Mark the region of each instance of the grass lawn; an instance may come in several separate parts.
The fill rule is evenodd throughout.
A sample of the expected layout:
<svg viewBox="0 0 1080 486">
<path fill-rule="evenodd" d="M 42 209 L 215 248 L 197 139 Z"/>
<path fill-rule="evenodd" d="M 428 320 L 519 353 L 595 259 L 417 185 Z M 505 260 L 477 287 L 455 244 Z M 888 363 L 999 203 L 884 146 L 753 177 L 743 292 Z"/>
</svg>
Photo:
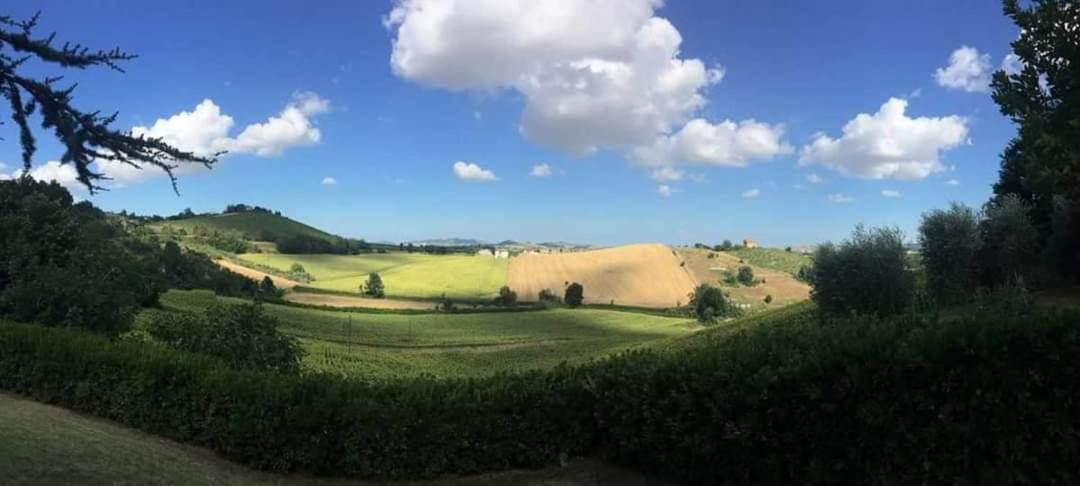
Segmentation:
<svg viewBox="0 0 1080 486">
<path fill-rule="evenodd" d="M 370 273 L 378 272 L 382 278 L 389 296 L 430 298 L 445 295 L 452 298 L 472 299 L 494 297 L 507 281 L 508 260 L 466 255 L 432 255 L 417 253 L 388 253 L 384 254 L 349 255 L 310 255 L 250 254 L 238 255 L 239 259 L 287 272 L 294 263 L 300 263 L 315 279 L 309 286 L 328 290 L 358 292 L 361 284 L 366 281 Z"/>
<path fill-rule="evenodd" d="M 265 309 L 281 321 L 282 330 L 300 339 L 309 353 L 304 362 L 306 369 L 374 379 L 388 379 L 426 375 L 441 377 L 478 377 L 500 372 L 553 367 L 563 362 L 578 363 L 641 345 L 656 344 L 695 332 L 701 327 L 693 320 L 629 312 L 593 309 L 559 309 L 519 312 L 466 314 L 419 314 L 359 313 L 313 309 L 267 304 Z M 238 303 L 242 300 L 216 297 L 208 291 L 171 291 L 161 298 L 166 310 L 198 310 L 217 300 Z"/>
<path fill-rule="evenodd" d="M 106 421 L 0 392 L 0 484 L 9 485 L 242 485 L 355 485 L 376 483 L 276 475 L 252 470 L 217 457 L 211 451 L 156 437 Z M 420 483 L 397 483 L 404 484 L 457 485 L 542 484 L 584 485 L 599 484 L 657 484 L 637 474 L 610 467 L 593 460 L 577 459 L 564 468 L 552 468 L 536 471 L 510 471 Z"/>
</svg>

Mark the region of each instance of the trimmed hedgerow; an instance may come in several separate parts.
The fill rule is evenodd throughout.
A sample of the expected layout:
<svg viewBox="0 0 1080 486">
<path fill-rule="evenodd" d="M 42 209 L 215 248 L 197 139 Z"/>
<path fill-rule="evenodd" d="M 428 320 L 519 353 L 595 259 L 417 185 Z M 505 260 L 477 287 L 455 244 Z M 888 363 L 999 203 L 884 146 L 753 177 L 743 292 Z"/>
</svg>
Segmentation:
<svg viewBox="0 0 1080 486">
<path fill-rule="evenodd" d="M 913 316 L 820 323 L 808 312 L 793 313 L 737 333 L 709 333 L 675 353 L 635 351 L 580 367 L 471 380 L 358 383 L 321 375 L 297 376 L 231 370 L 216 361 L 140 343 L 118 342 L 76 331 L 0 322 L 0 387 L 114 420 L 158 434 L 210 447 L 226 457 L 265 469 L 369 478 L 417 478 L 554 464 L 561 454 L 600 456 L 684 483 L 801 484 L 870 483 L 1075 483 L 1080 477 L 1080 347 L 1080 315 L 1051 313 L 1010 320 L 966 320 L 938 323 Z"/>
</svg>

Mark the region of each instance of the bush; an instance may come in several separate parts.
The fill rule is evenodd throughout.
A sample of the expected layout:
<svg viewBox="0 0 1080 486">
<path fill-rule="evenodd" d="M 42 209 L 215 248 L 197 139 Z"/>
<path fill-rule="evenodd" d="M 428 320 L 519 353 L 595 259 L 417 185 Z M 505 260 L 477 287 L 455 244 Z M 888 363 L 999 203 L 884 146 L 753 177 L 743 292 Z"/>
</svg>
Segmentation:
<svg viewBox="0 0 1080 486">
<path fill-rule="evenodd" d="M 724 294 L 720 289 L 707 284 L 700 284 L 689 296 L 689 304 L 693 311 L 699 322 L 708 323 L 713 323 L 719 318 L 727 315 L 730 311 L 730 306 Z"/>
<path fill-rule="evenodd" d="M 738 269 L 736 280 L 743 285 L 748 286 L 753 286 L 755 282 L 754 274 L 752 268 L 748 266 L 743 266 Z"/>
<path fill-rule="evenodd" d="M 959 304 L 968 302 L 978 284 L 978 254 L 980 245 L 979 224 L 975 211 L 963 204 L 953 203 L 948 210 L 934 210 L 923 214 L 919 230 L 919 238 L 921 250 L 921 260 L 926 273 L 928 291 L 935 301 L 941 304 Z"/>
<path fill-rule="evenodd" d="M 382 298 L 385 294 L 385 288 L 381 278 L 378 273 L 371 273 L 367 281 L 362 286 L 363 293 L 376 298 Z"/>
<path fill-rule="evenodd" d="M 908 306 L 913 296 L 914 278 L 909 268 L 901 232 L 897 229 L 881 228 L 867 229 L 860 225 L 855 228 L 850 239 L 838 246 L 828 243 L 819 247 L 816 251 L 811 272 L 812 291 L 810 296 L 824 315 L 891 315 L 903 312 Z"/>
<path fill-rule="evenodd" d="M 577 307 L 583 304 L 583 286 L 576 282 L 569 284 L 565 290 L 563 302 L 570 307 Z"/>
<path fill-rule="evenodd" d="M 736 334 L 701 332 L 674 354 L 637 350 L 586 365 L 469 380 L 413 380 L 367 384 L 323 375 L 290 375 L 233 370 L 214 360 L 133 341 L 115 341 L 77 331 L 0 322 L 0 388 L 182 441 L 209 447 L 226 458 L 271 471 L 338 475 L 380 480 L 421 478 L 558 464 L 560 457 L 584 455 L 599 457 L 684 484 L 878 484 L 995 483 L 1074 484 L 1080 473 L 1080 368 L 1064 364 L 1080 362 L 1080 314 L 1043 314 L 1016 320 L 959 319 L 931 325 L 906 317 L 818 323 L 804 308 L 777 312 Z"/>
<path fill-rule="evenodd" d="M 559 303 L 560 299 L 551 289 L 546 288 L 539 291 L 538 296 L 538 301 L 542 303 Z"/>
<path fill-rule="evenodd" d="M 294 338 L 281 333 L 277 329 L 279 323 L 274 317 L 264 313 L 260 304 L 240 305 L 230 305 L 214 304 L 201 314 L 181 312 L 162 312 L 154 314 L 147 325 L 146 330 L 151 337 L 181 351 L 204 354 L 221 359 L 234 368 L 287 373 L 299 373 L 301 360 L 305 353 L 299 342 Z"/>
<path fill-rule="evenodd" d="M 494 300 L 495 305 L 507 307 L 512 307 L 516 305 L 517 301 L 517 294 L 507 286 L 502 286 L 499 291 L 499 295 Z"/>
<path fill-rule="evenodd" d="M 772 295 L 770 294 L 768 294 L 763 300 L 764 303 L 767 304 L 771 304 L 773 301 L 774 300 Z"/>
<path fill-rule="evenodd" d="M 1030 271 L 1036 266 L 1039 252 L 1038 231 L 1029 218 L 1031 205 L 1014 194 L 1008 194 L 988 203 L 984 210 L 985 217 L 980 225 L 980 229 L 982 245 L 979 254 L 980 271 L 983 285 L 989 287 L 999 286 L 1018 276 L 1028 276 Z"/>
</svg>

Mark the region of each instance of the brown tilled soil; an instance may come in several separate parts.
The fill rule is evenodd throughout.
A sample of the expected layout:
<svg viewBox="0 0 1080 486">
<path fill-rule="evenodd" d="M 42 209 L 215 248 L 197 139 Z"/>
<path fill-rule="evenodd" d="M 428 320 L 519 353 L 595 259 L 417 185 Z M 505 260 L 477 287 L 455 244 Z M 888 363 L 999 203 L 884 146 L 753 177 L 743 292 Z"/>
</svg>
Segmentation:
<svg viewBox="0 0 1080 486">
<path fill-rule="evenodd" d="M 548 288 L 561 296 L 568 282 L 578 282 L 584 286 L 585 303 L 614 304 L 661 308 L 687 304 L 688 296 L 695 286 L 695 280 L 687 270 L 680 266 L 681 260 L 671 248 L 660 244 L 640 244 L 598 250 L 544 255 L 527 255 L 511 259 L 509 271 L 509 287 L 517 292 L 520 300 L 535 301 L 540 290 Z"/>
<path fill-rule="evenodd" d="M 301 284 L 301 283 L 282 277 L 270 274 L 254 269 L 240 265 L 224 259 L 219 259 L 215 262 L 224 268 L 253 280 L 260 281 L 265 277 L 269 276 L 273 281 L 277 288 L 286 289 L 290 289 Z"/>
<path fill-rule="evenodd" d="M 407 309 L 430 310 L 437 304 L 433 302 L 416 301 L 384 298 L 379 299 L 315 293 L 297 292 L 285 293 L 284 299 L 288 301 L 305 304 L 345 308 L 356 307 L 382 309 Z"/>
<path fill-rule="evenodd" d="M 736 301 L 753 305 L 763 305 L 763 299 L 768 295 L 773 295 L 773 300 L 769 307 L 778 307 L 809 298 L 809 286 L 797 280 L 792 276 L 784 272 L 757 267 L 739 262 L 739 258 L 728 253 L 699 249 L 684 249 L 678 249 L 678 254 L 686 263 L 686 267 L 698 282 L 722 286 L 721 282 L 724 270 L 736 273 L 741 266 L 750 266 L 753 270 L 756 278 L 764 281 L 751 287 L 723 287 Z M 715 258 L 708 258 L 709 254 L 713 254 Z"/>
</svg>

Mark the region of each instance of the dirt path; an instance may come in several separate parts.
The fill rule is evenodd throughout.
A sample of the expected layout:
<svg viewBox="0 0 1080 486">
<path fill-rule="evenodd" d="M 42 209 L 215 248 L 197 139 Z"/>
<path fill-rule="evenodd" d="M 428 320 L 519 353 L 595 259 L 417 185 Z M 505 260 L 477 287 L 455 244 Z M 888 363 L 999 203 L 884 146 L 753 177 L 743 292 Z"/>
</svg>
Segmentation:
<svg viewBox="0 0 1080 486">
<path fill-rule="evenodd" d="M 540 290 L 548 288 L 561 296 L 568 282 L 577 282 L 583 284 L 585 302 L 606 304 L 613 301 L 617 304 L 662 308 L 685 304 L 696 283 L 691 275 L 680 265 L 681 261 L 672 248 L 659 244 L 639 244 L 589 251 L 521 256 L 510 260 L 509 285 L 523 301 L 535 301 Z"/>
<path fill-rule="evenodd" d="M 256 281 L 260 281 L 265 277 L 270 277 L 277 288 L 285 289 L 289 289 L 302 284 L 298 282 L 282 277 L 274 275 L 234 263 L 223 259 L 219 259 L 214 261 L 222 267 L 241 275 Z"/>
<path fill-rule="evenodd" d="M 382 309 L 405 309 L 430 310 L 437 304 L 430 302 L 383 298 L 379 299 L 315 293 L 297 292 L 287 292 L 283 299 L 287 301 L 311 305 L 315 305 L 344 308 L 355 307 Z"/>
</svg>

